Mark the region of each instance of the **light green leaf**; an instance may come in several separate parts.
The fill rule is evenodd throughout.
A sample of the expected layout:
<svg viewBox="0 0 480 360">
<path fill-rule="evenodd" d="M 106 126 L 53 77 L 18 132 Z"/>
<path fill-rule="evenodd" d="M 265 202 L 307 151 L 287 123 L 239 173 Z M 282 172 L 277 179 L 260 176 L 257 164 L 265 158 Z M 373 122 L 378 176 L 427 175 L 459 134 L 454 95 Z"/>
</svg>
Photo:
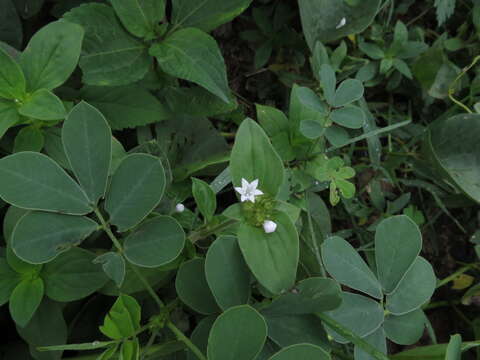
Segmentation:
<svg viewBox="0 0 480 360">
<path fill-rule="evenodd" d="M 25 327 L 31 319 L 39 306 L 44 295 L 44 284 L 42 279 L 38 278 L 34 279 L 26 279 L 21 281 L 15 288 L 11 294 L 10 298 L 9 307 L 10 313 L 15 323 L 21 327 Z"/>
<path fill-rule="evenodd" d="M 120 349 L 120 360 L 138 360 L 139 358 L 140 350 L 140 346 L 138 338 L 135 337 L 133 340 L 127 340 L 122 342 Z"/>
<path fill-rule="evenodd" d="M 36 119 L 48 121 L 64 119 L 66 115 L 66 110 L 61 100 L 53 93 L 46 89 L 39 89 L 27 97 L 26 99 L 18 109 L 19 114 Z"/>
<path fill-rule="evenodd" d="M 451 336 L 447 347 L 445 356 L 445 360 L 461 360 L 462 346 L 462 338 L 460 334 L 456 334 L 452 336 Z"/>
<path fill-rule="evenodd" d="M 32 264 L 39 264 L 48 262 L 52 260 L 60 254 L 79 244 L 94 231 L 98 229 L 98 224 L 86 217 L 75 216 L 35 211 L 28 213 L 19 220 L 14 230 L 11 241 L 12 250 L 21 259 Z"/>
<path fill-rule="evenodd" d="M 417 342 L 421 337 L 425 328 L 425 315 L 421 309 L 416 310 L 400 316 L 388 315 L 386 318 L 383 326 L 387 337 L 394 342 L 401 345 L 411 345 Z"/>
<path fill-rule="evenodd" d="M 166 181 L 163 166 L 158 158 L 147 154 L 131 154 L 122 161 L 113 176 L 106 197 L 105 208 L 110 215 L 110 223 L 117 226 L 119 231 L 125 231 L 136 225 L 141 221 L 157 206 L 161 199 L 164 191 Z"/>
<path fill-rule="evenodd" d="M 359 100 L 363 96 L 364 92 L 364 88 L 362 82 L 356 79 L 347 79 L 341 83 L 335 93 L 334 104 L 335 107 L 339 107 L 347 105 L 353 102 Z"/>
<path fill-rule="evenodd" d="M 61 167 L 52 160 L 43 154 L 32 152 L 21 152 L 5 157 L 0 160 L 0 197 L 5 201 L 15 206 L 27 209 L 51 211 L 79 215 L 87 214 L 92 211 L 88 203 L 88 199 L 83 191 L 67 174 Z"/>
<path fill-rule="evenodd" d="M 234 186 L 241 186 L 242 177 L 250 182 L 256 179 L 260 180 L 258 188 L 266 194 L 275 197 L 279 190 L 284 178 L 284 169 L 282 160 L 273 148 L 266 134 L 257 123 L 250 119 L 247 119 L 242 122 L 237 132 L 235 141 L 230 158 L 230 169 Z"/>
<path fill-rule="evenodd" d="M 5 50 L 0 47 L 0 98 L 13 99 L 21 99 L 25 96 L 26 88 L 26 83 L 24 75 L 21 68 L 18 64 Z"/>
<path fill-rule="evenodd" d="M 205 259 L 196 258 L 183 263 L 180 267 L 177 274 L 175 285 L 178 296 L 184 303 L 197 312 L 201 314 L 208 315 L 220 312 L 220 310 L 208 285 L 205 274 Z"/>
<path fill-rule="evenodd" d="M 246 304 L 250 296 L 250 274 L 240 251 L 236 238 L 232 236 L 221 236 L 215 240 L 209 248 L 206 256 L 205 269 L 206 279 L 218 305 L 224 310 L 237 305 Z"/>
<path fill-rule="evenodd" d="M 111 160 L 112 136 L 111 131 L 103 115 L 96 109 L 85 102 L 81 102 L 74 107 L 68 115 L 63 125 L 62 132 L 62 139 L 64 150 L 73 171 L 75 175 L 90 201 L 94 206 L 102 196 L 104 196 L 106 189 L 108 176 Z"/>
<path fill-rule="evenodd" d="M 21 281 L 20 275 L 14 271 L 12 269 L 4 258 L 0 256 L 0 306 L 1 306 L 8 302 L 9 299 L 12 292 Z"/>
<path fill-rule="evenodd" d="M 209 335 L 207 351 L 208 360 L 235 360 L 239 359 L 246 360 L 254 360 L 263 347 L 266 340 L 267 332 L 267 326 L 264 318 L 253 308 L 248 305 L 241 305 L 229 309 L 219 316 L 214 323 Z"/>
<path fill-rule="evenodd" d="M 168 74 L 182 79 L 191 81 L 203 87 L 219 97 L 225 102 L 229 104 L 229 90 L 224 60 L 217 43 L 211 36 L 195 28 L 185 28 L 187 29 L 178 30 L 161 42 L 154 44 L 150 49 L 150 54 L 156 57 L 161 69 Z"/>
<path fill-rule="evenodd" d="M 45 141 L 43 133 L 38 127 L 34 126 L 26 126 L 21 129 L 17 134 L 15 138 L 14 143 L 13 152 L 16 153 L 16 152 L 29 151 L 38 152 L 42 150 Z"/>
<path fill-rule="evenodd" d="M 350 288 L 358 290 L 378 299 L 383 297 L 381 286 L 377 279 L 373 273 L 362 258 L 352 246 L 347 241 L 337 236 L 326 238 L 322 245 L 322 256 L 325 268 L 333 278 L 342 284 L 349 286 Z"/>
<path fill-rule="evenodd" d="M 165 15 L 165 0 L 112 0 L 111 2 L 117 15 L 122 23 L 129 32 L 134 35 L 141 38 L 151 38 L 155 37 L 155 31 L 157 26 L 163 19 Z"/>
<path fill-rule="evenodd" d="M 27 82 L 27 91 L 33 91 L 41 89 L 51 90 L 63 84 L 70 76 L 76 67 L 79 59 L 84 32 L 81 26 L 60 20 L 49 24 L 41 28 L 30 40 L 20 57 L 20 63 L 25 74 Z"/>
<path fill-rule="evenodd" d="M 173 0 L 172 23 L 178 26 L 191 27 L 189 26 L 196 27 L 207 32 L 212 30 L 221 25 L 230 21 L 247 9 L 252 0 L 231 0 L 227 1 L 217 0 L 202 0 L 197 2 L 188 0 Z"/>
<path fill-rule="evenodd" d="M 143 78 L 151 65 L 151 60 L 144 44 L 127 33 L 117 19 L 113 8 L 105 4 L 87 3 L 73 9 L 64 15 L 65 20 L 81 25 L 85 30 L 85 39 L 79 64 L 83 72 L 83 83 L 90 85 L 113 86 L 130 84 Z"/>
<path fill-rule="evenodd" d="M 422 245 L 422 237 L 417 225 L 411 219 L 404 215 L 398 215 L 386 219 L 380 222 L 376 228 L 375 241 L 375 256 L 377 267 L 377 272 L 378 278 L 384 289 L 387 294 L 393 292 L 404 275 L 414 262 L 420 252 Z"/>
<path fill-rule="evenodd" d="M 126 239 L 124 245 L 124 253 L 127 260 L 136 265 L 144 267 L 156 267 L 168 264 L 177 258 L 183 249 L 185 242 L 185 234 L 179 223 L 171 217 L 167 216 L 157 216 L 143 223 L 132 233 Z"/>
<path fill-rule="evenodd" d="M 391 294 L 387 295 L 386 303 L 386 307 L 393 315 L 402 315 L 417 309 L 429 300 L 434 293 L 437 281 L 432 267 L 428 261 L 423 258 L 418 256 L 399 283 L 397 287 Z"/>
<path fill-rule="evenodd" d="M 107 278 L 102 270 L 101 266 L 92 262 L 96 256 L 89 251 L 79 248 L 74 248 L 69 251 L 61 254 L 52 261 L 45 265 L 40 275 L 45 283 L 45 294 L 54 301 L 67 302 L 78 300 L 88 296 L 98 290 L 107 282 Z"/>
<path fill-rule="evenodd" d="M 328 64 L 321 64 L 319 75 L 321 84 L 325 98 L 329 105 L 334 106 L 335 97 L 336 81 L 336 76 L 335 72 L 332 67 Z"/>
<path fill-rule="evenodd" d="M 14 102 L 7 101 L 0 98 L 0 140 L 8 129 L 13 126 L 20 122 L 20 118 L 18 114 L 17 109 Z"/>
<path fill-rule="evenodd" d="M 120 295 L 115 302 L 109 312 L 106 316 L 103 324 L 99 329 L 103 334 L 112 339 L 117 340 L 133 336 L 140 327 L 141 312 L 141 308 L 137 301 L 133 297 L 126 295 Z"/>
<path fill-rule="evenodd" d="M 207 183 L 199 179 L 192 178 L 192 193 L 198 208 L 201 214 L 205 217 L 206 221 L 210 221 L 214 215 L 217 206 L 216 197 L 215 193 Z"/>
<path fill-rule="evenodd" d="M 332 121 L 339 125 L 343 126 L 347 128 L 356 129 L 362 128 L 366 120 L 366 116 L 362 109 L 358 107 L 354 106 L 348 106 L 333 110 L 330 116 Z"/>
<path fill-rule="evenodd" d="M 248 266 L 259 282 L 272 293 L 277 294 L 290 289 L 294 284 L 296 276 L 299 254 L 299 244 L 298 235 L 295 226 L 287 215 L 278 211 L 271 219 L 278 225 L 274 233 L 265 233 L 262 227 L 257 227 L 244 223 L 240 224 L 238 232 L 238 239 L 239 245 Z"/>
<path fill-rule="evenodd" d="M 95 258 L 93 261 L 96 264 L 101 264 L 104 272 L 111 279 L 112 279 L 119 288 L 121 287 L 125 279 L 126 273 L 126 265 L 123 256 L 118 253 L 114 252 L 108 252 Z"/>
<path fill-rule="evenodd" d="M 285 348 L 280 351 L 270 358 L 269 360 L 291 360 L 306 359 L 327 360 L 331 359 L 330 355 L 324 350 L 320 347 L 310 344 L 297 344 Z"/>
</svg>

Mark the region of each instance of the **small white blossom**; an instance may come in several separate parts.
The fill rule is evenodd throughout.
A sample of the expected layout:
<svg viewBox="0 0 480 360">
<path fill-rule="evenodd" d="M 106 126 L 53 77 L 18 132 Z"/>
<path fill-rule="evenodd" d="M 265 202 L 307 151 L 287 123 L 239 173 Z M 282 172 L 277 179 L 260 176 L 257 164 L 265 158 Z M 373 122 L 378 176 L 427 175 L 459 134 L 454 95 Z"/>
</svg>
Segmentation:
<svg viewBox="0 0 480 360">
<path fill-rule="evenodd" d="M 340 21 L 336 27 L 336 29 L 339 29 L 345 26 L 346 24 L 346 19 L 344 16 Z"/>
<path fill-rule="evenodd" d="M 257 189 L 257 188 L 259 181 L 258 179 L 253 180 L 250 184 L 246 179 L 242 178 L 241 183 L 242 181 L 242 186 L 240 187 L 235 187 L 235 189 L 241 196 L 241 202 L 249 201 L 254 202 L 255 202 L 255 196 L 263 195 L 262 191 Z"/>
<path fill-rule="evenodd" d="M 270 220 L 265 220 L 263 224 L 263 228 L 266 234 L 267 233 L 271 233 L 275 232 L 276 228 L 277 228 L 277 224 L 274 222 Z"/>
<path fill-rule="evenodd" d="M 182 203 L 178 203 L 175 207 L 176 212 L 181 213 L 185 210 L 185 206 Z"/>
</svg>

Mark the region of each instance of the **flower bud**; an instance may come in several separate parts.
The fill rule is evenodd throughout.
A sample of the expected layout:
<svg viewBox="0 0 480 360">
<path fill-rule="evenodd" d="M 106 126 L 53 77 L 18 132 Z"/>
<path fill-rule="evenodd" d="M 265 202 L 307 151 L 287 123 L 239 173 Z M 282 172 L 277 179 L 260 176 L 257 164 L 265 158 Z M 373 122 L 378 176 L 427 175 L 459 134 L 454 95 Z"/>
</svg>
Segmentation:
<svg viewBox="0 0 480 360">
<path fill-rule="evenodd" d="M 178 203 L 175 208 L 176 212 L 180 213 L 184 211 L 185 210 L 185 206 L 181 203 Z"/>
<path fill-rule="evenodd" d="M 276 228 L 277 228 L 277 224 L 274 222 L 270 220 L 265 220 L 263 224 L 263 228 L 266 234 L 267 233 L 271 233 L 275 232 Z"/>
</svg>

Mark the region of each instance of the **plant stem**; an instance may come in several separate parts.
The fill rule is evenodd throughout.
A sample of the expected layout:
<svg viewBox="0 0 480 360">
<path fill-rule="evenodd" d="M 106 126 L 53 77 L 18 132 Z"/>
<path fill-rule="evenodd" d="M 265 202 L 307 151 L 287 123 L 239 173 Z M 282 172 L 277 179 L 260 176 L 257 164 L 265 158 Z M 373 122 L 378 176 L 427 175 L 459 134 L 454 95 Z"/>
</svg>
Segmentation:
<svg viewBox="0 0 480 360">
<path fill-rule="evenodd" d="M 226 221 L 215 226 L 210 229 L 195 231 L 189 234 L 188 238 L 190 242 L 194 243 L 211 235 L 221 230 L 223 230 L 237 223 L 238 221 L 234 219 L 230 219 Z"/>
<path fill-rule="evenodd" d="M 436 286 L 437 289 L 445 285 L 451 281 L 455 280 L 458 276 L 466 272 L 472 268 L 476 267 L 476 264 L 469 264 L 465 266 L 464 266 L 452 274 L 445 278 L 439 281 Z"/>
</svg>

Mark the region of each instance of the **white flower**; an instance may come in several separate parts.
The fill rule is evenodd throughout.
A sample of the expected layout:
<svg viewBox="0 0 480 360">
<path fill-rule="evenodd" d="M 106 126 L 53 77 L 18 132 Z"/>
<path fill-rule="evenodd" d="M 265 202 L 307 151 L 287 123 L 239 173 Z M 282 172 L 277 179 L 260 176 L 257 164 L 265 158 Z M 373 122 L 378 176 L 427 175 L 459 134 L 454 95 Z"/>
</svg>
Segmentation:
<svg viewBox="0 0 480 360">
<path fill-rule="evenodd" d="M 266 234 L 267 233 L 271 233 L 275 232 L 276 228 L 277 228 L 277 224 L 274 222 L 270 220 L 265 220 L 263 224 L 263 228 Z"/>
<path fill-rule="evenodd" d="M 263 192 L 257 189 L 258 184 L 259 180 L 257 179 L 253 180 L 250 184 L 246 179 L 242 178 L 241 183 L 242 181 L 242 186 L 240 187 L 235 187 L 235 189 L 241 196 L 241 202 L 249 201 L 254 202 L 255 202 L 255 196 L 262 195 L 263 195 Z"/>
<path fill-rule="evenodd" d="M 176 212 L 181 213 L 185 210 L 185 206 L 182 203 L 178 203 L 175 207 Z"/>
<path fill-rule="evenodd" d="M 340 21 L 336 27 L 336 29 L 339 29 L 345 26 L 346 24 L 346 19 L 344 16 Z"/>
</svg>

